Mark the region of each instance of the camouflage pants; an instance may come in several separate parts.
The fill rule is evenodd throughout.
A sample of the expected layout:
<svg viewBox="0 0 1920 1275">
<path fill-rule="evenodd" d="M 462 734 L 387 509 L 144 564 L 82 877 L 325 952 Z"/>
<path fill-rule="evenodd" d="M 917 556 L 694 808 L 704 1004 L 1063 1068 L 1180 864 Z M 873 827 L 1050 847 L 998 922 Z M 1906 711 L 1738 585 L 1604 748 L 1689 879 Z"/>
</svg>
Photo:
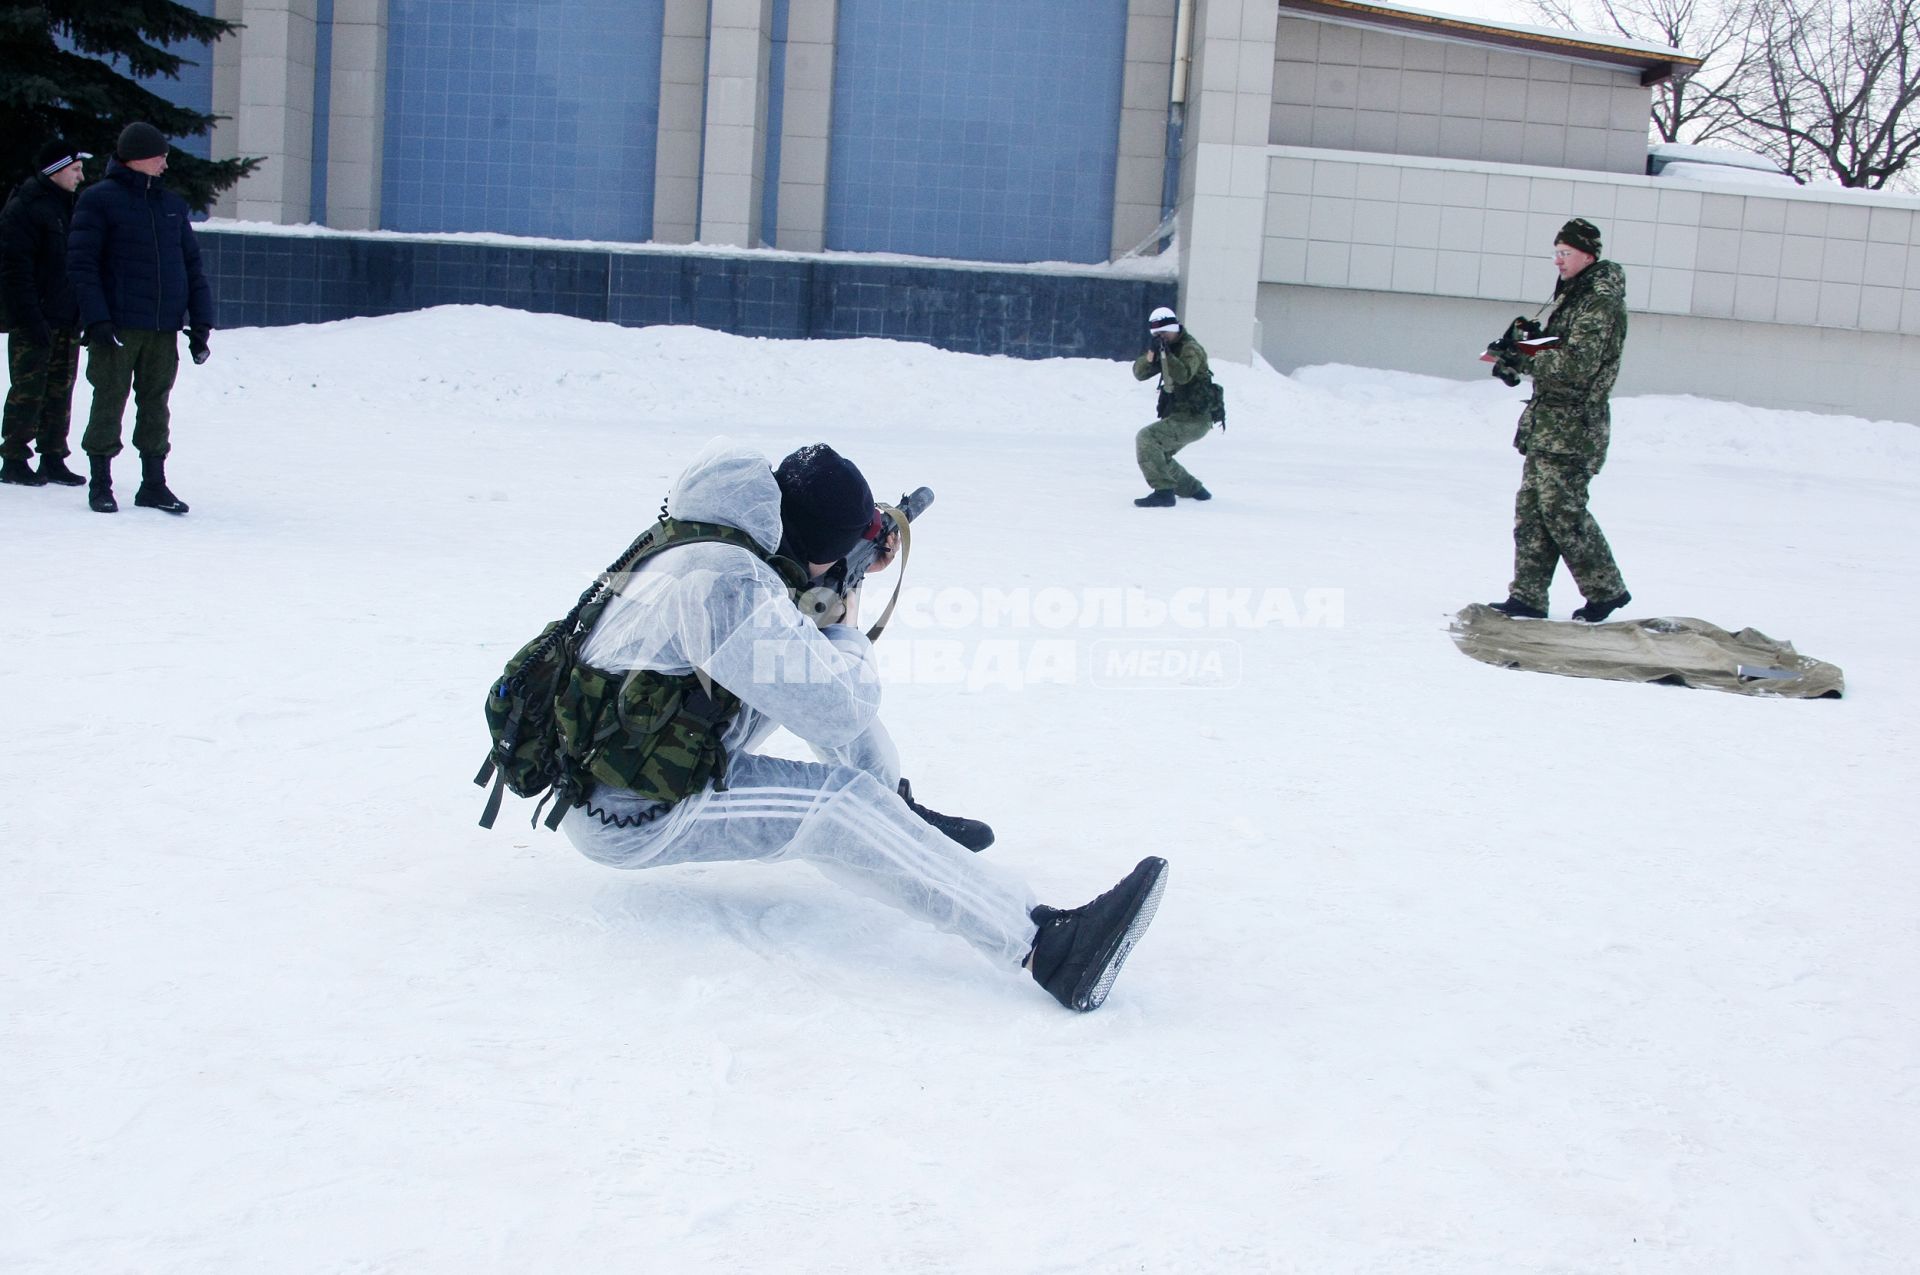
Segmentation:
<svg viewBox="0 0 1920 1275">
<path fill-rule="evenodd" d="M 1160 419 L 1140 430 L 1136 437 L 1136 459 L 1143 475 L 1155 491 L 1173 490 L 1179 496 L 1192 496 L 1203 484 L 1173 458 L 1174 454 L 1205 436 L 1212 430 L 1212 423 L 1205 415 L 1177 415 Z"/>
<path fill-rule="evenodd" d="M 67 441 L 70 428 L 71 398 L 78 364 L 75 333 L 55 328 L 48 346 L 34 345 L 15 332 L 7 339 L 10 380 L 0 432 L 0 458 L 26 460 L 34 443 L 41 457 L 62 458 L 70 454 Z"/>
<path fill-rule="evenodd" d="M 1581 461 L 1544 454 L 1530 454 L 1525 458 L 1522 481 L 1516 498 L 1514 527 L 1515 567 L 1509 594 L 1514 599 L 1545 611 L 1556 564 L 1563 559 L 1585 598 L 1590 601 L 1608 600 L 1626 591 L 1606 537 L 1587 509 L 1588 489 L 1593 473 Z"/>
<path fill-rule="evenodd" d="M 121 450 L 122 417 L 130 390 L 135 400 L 136 412 L 132 443 L 141 456 L 165 457 L 169 452 L 169 396 L 178 368 L 177 332 L 122 328 L 119 347 L 97 343 L 88 347 L 87 378 L 95 393 L 81 448 L 89 455 L 115 457 Z"/>
</svg>

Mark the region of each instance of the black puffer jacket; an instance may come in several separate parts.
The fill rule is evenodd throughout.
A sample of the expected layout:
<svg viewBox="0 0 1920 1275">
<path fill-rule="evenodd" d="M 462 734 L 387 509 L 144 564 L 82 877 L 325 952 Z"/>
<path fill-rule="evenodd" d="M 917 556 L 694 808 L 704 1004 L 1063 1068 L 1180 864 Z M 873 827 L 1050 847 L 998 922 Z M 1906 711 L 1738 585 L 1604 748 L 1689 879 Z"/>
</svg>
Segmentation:
<svg viewBox="0 0 1920 1275">
<path fill-rule="evenodd" d="M 25 330 L 44 323 L 51 328 L 74 328 L 78 312 L 66 265 L 67 237 L 76 197 L 38 172 L 21 184 L 0 211 L 0 311 L 8 328 Z"/>
<path fill-rule="evenodd" d="M 78 199 L 68 240 L 68 272 L 76 294 L 81 327 L 108 320 L 120 328 L 178 331 L 190 317 L 190 327 L 211 329 L 215 323 L 211 290 L 201 270 L 201 261 L 186 202 L 155 178 L 136 172 L 112 160 L 104 179 L 82 192 Z"/>
</svg>

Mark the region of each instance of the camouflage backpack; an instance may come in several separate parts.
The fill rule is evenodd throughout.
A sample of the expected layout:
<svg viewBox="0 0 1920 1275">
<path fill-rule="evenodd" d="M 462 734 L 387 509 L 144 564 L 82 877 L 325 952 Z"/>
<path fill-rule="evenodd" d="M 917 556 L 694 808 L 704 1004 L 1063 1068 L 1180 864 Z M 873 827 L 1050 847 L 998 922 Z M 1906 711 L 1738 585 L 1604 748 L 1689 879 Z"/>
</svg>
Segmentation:
<svg viewBox="0 0 1920 1275">
<path fill-rule="evenodd" d="M 666 803 L 678 801 L 723 777 L 727 758 L 720 739 L 742 702 L 725 688 L 697 674 L 667 674 L 656 671 L 610 672 L 581 663 L 576 656 L 614 594 L 614 581 L 652 555 L 675 545 L 703 542 L 731 543 L 770 563 L 793 586 L 799 569 L 766 553 L 746 532 L 727 526 L 669 519 L 664 515 L 593 582 L 565 618 L 550 624 L 510 659 L 486 697 L 485 714 L 493 743 L 474 783 L 492 787 L 479 825 L 492 827 L 506 789 L 528 798 L 545 794 L 533 817 L 551 800 L 546 826 L 554 830 L 569 809 L 583 804 L 596 780 Z"/>
</svg>

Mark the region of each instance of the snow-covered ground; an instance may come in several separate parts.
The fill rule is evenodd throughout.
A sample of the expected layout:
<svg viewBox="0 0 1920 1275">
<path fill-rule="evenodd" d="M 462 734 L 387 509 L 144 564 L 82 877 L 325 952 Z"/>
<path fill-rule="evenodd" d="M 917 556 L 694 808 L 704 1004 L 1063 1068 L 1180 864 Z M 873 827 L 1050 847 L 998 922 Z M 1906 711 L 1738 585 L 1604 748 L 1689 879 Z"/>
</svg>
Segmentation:
<svg viewBox="0 0 1920 1275">
<path fill-rule="evenodd" d="M 1642 614 L 1682 614 L 1765 631 L 1847 671 L 1848 699 L 1802 703 L 1494 670 L 1452 648 L 1447 615 L 1505 591 L 1519 390 L 1354 369 L 1223 369 L 1231 426 L 1186 454 L 1218 499 L 1142 512 L 1130 438 L 1153 404 L 1120 363 L 979 358 L 889 342 L 787 343 L 464 308 L 321 326 L 216 333 L 212 363 L 181 369 L 171 473 L 186 519 L 133 508 L 134 457 L 120 460 L 121 514 L 90 514 L 82 490 L 0 488 L 0 1131 L 0 1266 L 10 1271 L 1599 1272 L 1911 1272 L 1920 1246 L 1916 731 L 1920 690 L 1920 430 L 1680 398 L 1624 399 L 1595 501 Z M 483 692 L 502 662 L 644 526 L 686 458 L 720 431 L 775 455 L 824 438 L 860 463 L 882 495 L 932 485 L 888 650 L 887 717 L 923 801 L 995 824 L 993 858 L 1063 906 L 1097 893 L 1146 853 L 1172 860 L 1166 904 L 1100 1013 L 1071 1016 L 1022 978 L 796 864 L 615 872 L 589 863 L 512 801 L 492 833 L 478 829 Z"/>
</svg>

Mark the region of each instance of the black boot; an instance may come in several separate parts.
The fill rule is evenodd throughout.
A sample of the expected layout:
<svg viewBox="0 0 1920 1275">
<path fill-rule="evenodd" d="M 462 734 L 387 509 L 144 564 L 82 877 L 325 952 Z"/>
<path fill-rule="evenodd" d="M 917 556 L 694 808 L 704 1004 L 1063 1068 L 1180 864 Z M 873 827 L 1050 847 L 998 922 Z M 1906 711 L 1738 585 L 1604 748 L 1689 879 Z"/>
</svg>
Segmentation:
<svg viewBox="0 0 1920 1275">
<path fill-rule="evenodd" d="M 1212 493 L 1203 485 L 1198 485 L 1194 491 L 1188 494 L 1188 498 L 1197 501 L 1206 501 L 1212 499 Z"/>
<path fill-rule="evenodd" d="M 134 498 L 136 506 L 153 508 L 176 515 L 188 513 L 189 506 L 174 495 L 167 487 L 164 472 L 165 457 L 142 455 L 141 460 L 143 478 Z"/>
<path fill-rule="evenodd" d="M 994 843 L 994 834 L 990 826 L 981 821 L 942 814 L 924 807 L 914 800 L 909 781 L 902 777 L 896 790 L 914 814 L 952 840 L 969 850 L 978 853 Z"/>
<path fill-rule="evenodd" d="M 118 506 L 113 494 L 111 476 L 111 457 L 89 454 L 90 476 L 88 497 L 90 509 L 96 512 L 113 513 L 118 511 Z"/>
<path fill-rule="evenodd" d="M 1543 609 L 1537 608 L 1509 596 L 1505 601 L 1489 604 L 1491 609 L 1513 618 L 1547 619 L 1549 614 Z"/>
<path fill-rule="evenodd" d="M 1603 622 L 1613 613 L 1631 602 L 1631 594 L 1623 590 L 1617 597 L 1602 601 L 1590 601 L 1573 612 L 1572 618 L 1577 621 L 1594 624 Z"/>
<path fill-rule="evenodd" d="M 45 480 L 36 472 L 26 459 L 9 457 L 0 462 L 0 483 L 28 486 L 41 486 Z"/>
<path fill-rule="evenodd" d="M 66 466 L 63 457 L 41 454 L 37 472 L 43 483 L 67 486 L 83 485 L 88 480 Z"/>
<path fill-rule="evenodd" d="M 1176 502 L 1175 493 L 1170 489 L 1152 491 L 1147 496 L 1135 499 L 1133 503 L 1138 507 L 1148 508 L 1157 507 L 1172 507 Z"/>
<path fill-rule="evenodd" d="M 1167 861 L 1156 856 L 1144 859 L 1119 884 L 1081 907 L 1064 911 L 1041 905 L 1030 913 L 1039 928 L 1027 966 L 1036 981 L 1066 1007 L 1083 1012 L 1097 1009 L 1105 1000 L 1121 966 L 1154 917 L 1164 887 Z"/>
</svg>

